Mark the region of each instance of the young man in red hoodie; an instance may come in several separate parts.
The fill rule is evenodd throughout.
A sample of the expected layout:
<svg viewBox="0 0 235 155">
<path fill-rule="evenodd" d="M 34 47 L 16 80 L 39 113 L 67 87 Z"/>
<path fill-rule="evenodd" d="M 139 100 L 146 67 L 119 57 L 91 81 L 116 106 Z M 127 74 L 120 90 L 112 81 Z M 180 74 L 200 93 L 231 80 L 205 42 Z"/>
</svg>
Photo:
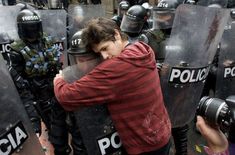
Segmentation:
<svg viewBox="0 0 235 155">
<path fill-rule="evenodd" d="M 58 100 L 66 110 L 72 111 L 77 109 L 81 106 L 87 105 L 86 106 L 106 103 L 117 130 L 124 146 L 128 154 L 141 154 L 145 155 L 149 154 L 162 155 L 166 155 L 169 153 L 171 130 L 171 124 L 164 103 L 160 85 L 159 76 L 157 71 L 154 53 L 152 49 L 146 44 L 141 42 L 137 42 L 133 44 L 129 44 L 126 35 L 122 34 L 115 22 L 110 19 L 102 18 L 98 18 L 90 21 L 86 29 L 83 30 L 83 36 L 82 40 L 85 40 L 87 47 L 100 54 L 104 59 L 104 61 L 92 70 L 92 71 L 82 78 L 70 84 L 66 83 L 60 74 L 57 75 L 54 80 L 54 90 Z"/>
</svg>

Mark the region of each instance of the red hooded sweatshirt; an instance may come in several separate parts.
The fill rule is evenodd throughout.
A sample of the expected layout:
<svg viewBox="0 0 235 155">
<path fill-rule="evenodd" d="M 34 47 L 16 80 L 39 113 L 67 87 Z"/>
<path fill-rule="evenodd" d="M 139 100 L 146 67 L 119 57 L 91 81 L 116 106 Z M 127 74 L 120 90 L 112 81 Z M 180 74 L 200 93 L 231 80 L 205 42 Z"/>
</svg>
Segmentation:
<svg viewBox="0 0 235 155">
<path fill-rule="evenodd" d="M 171 133 L 171 125 L 164 103 L 160 85 L 159 76 L 156 68 L 156 64 L 153 51 L 149 46 L 141 42 L 137 42 L 128 46 L 122 51 L 120 55 L 114 58 L 106 60 L 95 68 L 87 75 L 71 84 L 66 83 L 62 78 L 55 78 L 54 83 L 54 88 L 55 94 L 58 100 L 67 111 L 75 110 L 82 105 L 107 104 L 110 114 L 124 146 L 128 154 L 138 154 L 157 150 L 168 143 Z"/>
</svg>

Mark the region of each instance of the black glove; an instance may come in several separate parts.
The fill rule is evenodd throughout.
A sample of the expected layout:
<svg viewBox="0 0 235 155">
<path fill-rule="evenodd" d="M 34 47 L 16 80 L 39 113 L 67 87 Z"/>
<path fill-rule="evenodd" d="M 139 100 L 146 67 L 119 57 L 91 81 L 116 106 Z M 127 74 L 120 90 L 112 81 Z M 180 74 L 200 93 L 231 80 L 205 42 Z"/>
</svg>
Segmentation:
<svg viewBox="0 0 235 155">
<path fill-rule="evenodd" d="M 37 136 L 40 137 L 41 133 L 41 122 L 39 118 L 35 117 L 33 117 L 32 119 L 31 117 L 31 122 L 34 130 Z"/>
</svg>

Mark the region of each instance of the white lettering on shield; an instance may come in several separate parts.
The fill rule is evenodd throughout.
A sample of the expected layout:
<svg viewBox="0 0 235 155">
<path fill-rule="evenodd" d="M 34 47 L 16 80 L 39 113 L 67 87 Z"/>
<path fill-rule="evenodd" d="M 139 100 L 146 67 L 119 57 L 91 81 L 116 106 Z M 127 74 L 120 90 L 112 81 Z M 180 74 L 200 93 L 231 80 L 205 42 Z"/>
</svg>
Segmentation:
<svg viewBox="0 0 235 155">
<path fill-rule="evenodd" d="M 111 151 L 109 150 L 114 150 L 120 148 L 122 146 L 122 142 L 120 141 L 119 136 L 117 132 L 114 132 L 111 136 L 103 137 L 103 138 L 98 140 L 98 144 L 100 149 L 100 151 L 102 155 L 109 154 L 108 150 Z M 119 140 L 116 140 L 117 139 Z"/>
<path fill-rule="evenodd" d="M 224 68 L 224 78 L 231 78 L 235 77 L 235 66 L 232 66 Z"/>
<path fill-rule="evenodd" d="M 176 83 L 181 84 L 192 83 L 199 82 L 205 80 L 207 76 L 209 71 L 209 67 L 206 67 L 202 68 L 172 68 L 169 80 L 170 83 Z"/>
</svg>

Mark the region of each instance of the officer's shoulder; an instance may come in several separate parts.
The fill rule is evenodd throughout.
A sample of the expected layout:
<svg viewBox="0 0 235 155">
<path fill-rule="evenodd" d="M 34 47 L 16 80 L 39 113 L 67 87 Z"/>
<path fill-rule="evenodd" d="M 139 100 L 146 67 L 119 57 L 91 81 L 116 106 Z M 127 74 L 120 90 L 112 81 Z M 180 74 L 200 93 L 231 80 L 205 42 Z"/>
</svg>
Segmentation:
<svg viewBox="0 0 235 155">
<path fill-rule="evenodd" d="M 154 37 L 157 42 L 161 42 L 161 41 L 165 40 L 165 34 L 163 33 L 164 32 L 159 29 L 154 29 L 156 30 L 149 30 L 147 33 L 147 35 L 150 34 L 154 36 Z"/>
<path fill-rule="evenodd" d="M 13 42 L 10 46 L 14 51 L 19 51 L 25 47 L 25 43 L 21 40 L 17 40 Z"/>
</svg>

